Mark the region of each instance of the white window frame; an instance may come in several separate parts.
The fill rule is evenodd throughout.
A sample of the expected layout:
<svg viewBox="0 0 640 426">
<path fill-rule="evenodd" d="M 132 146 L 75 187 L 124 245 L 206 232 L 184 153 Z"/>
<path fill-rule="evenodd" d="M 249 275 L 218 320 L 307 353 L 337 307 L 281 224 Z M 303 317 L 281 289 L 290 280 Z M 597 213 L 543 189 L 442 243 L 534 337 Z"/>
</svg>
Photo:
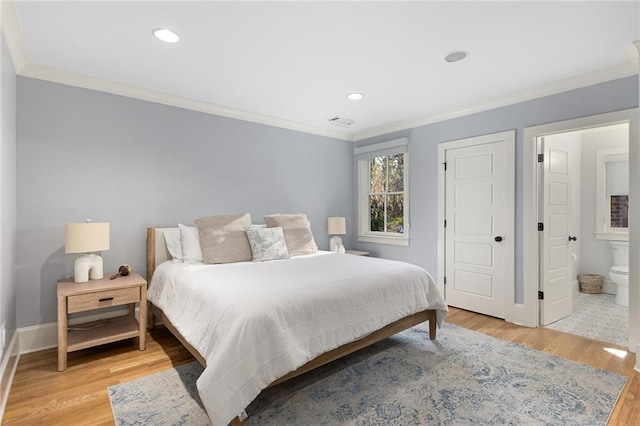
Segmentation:
<svg viewBox="0 0 640 426">
<path fill-rule="evenodd" d="M 596 239 L 603 240 L 617 240 L 628 241 L 629 228 L 615 228 L 610 226 L 610 198 L 606 194 L 606 167 L 608 162 L 619 161 L 629 161 L 628 148 L 618 148 L 598 150 L 596 154 Z"/>
<path fill-rule="evenodd" d="M 354 154 L 357 160 L 358 180 L 358 241 L 362 242 L 405 246 L 409 246 L 409 234 L 410 230 L 409 213 L 409 164 L 408 141 L 407 137 L 354 149 Z M 403 234 L 374 231 L 370 231 L 370 215 L 368 198 L 370 185 L 370 168 L 369 163 L 371 159 L 380 156 L 388 156 L 396 154 L 404 154 L 404 169 L 403 174 L 404 186 L 403 197 L 404 201 L 403 210 L 403 218 L 404 230 Z"/>
</svg>

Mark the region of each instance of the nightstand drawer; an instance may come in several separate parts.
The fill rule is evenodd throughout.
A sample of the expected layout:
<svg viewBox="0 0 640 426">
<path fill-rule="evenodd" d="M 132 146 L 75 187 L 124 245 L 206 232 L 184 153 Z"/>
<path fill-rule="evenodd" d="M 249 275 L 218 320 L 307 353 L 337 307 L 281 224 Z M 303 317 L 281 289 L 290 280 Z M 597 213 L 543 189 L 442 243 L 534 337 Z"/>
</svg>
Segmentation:
<svg viewBox="0 0 640 426">
<path fill-rule="evenodd" d="M 140 301 L 140 287 L 132 287 L 128 288 L 124 288 L 104 291 L 86 294 L 77 295 L 68 297 L 67 313 L 72 313 L 81 312 L 89 310 L 132 303 Z"/>
</svg>

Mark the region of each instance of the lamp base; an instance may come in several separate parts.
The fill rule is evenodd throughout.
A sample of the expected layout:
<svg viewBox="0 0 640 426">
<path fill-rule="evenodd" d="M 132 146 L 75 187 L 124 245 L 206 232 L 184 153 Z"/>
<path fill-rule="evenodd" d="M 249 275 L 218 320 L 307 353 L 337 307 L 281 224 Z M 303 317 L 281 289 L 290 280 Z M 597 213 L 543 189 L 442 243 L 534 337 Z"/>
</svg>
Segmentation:
<svg viewBox="0 0 640 426">
<path fill-rule="evenodd" d="M 103 269 L 103 261 L 101 256 L 89 253 L 76 258 L 74 265 L 74 283 L 83 283 L 89 281 L 89 277 L 92 280 L 98 280 L 104 278 Z"/>
<path fill-rule="evenodd" d="M 343 245 L 341 237 L 335 236 L 334 236 L 330 238 L 330 246 L 329 244 L 330 251 L 338 253 L 345 253 L 345 249 Z"/>
</svg>

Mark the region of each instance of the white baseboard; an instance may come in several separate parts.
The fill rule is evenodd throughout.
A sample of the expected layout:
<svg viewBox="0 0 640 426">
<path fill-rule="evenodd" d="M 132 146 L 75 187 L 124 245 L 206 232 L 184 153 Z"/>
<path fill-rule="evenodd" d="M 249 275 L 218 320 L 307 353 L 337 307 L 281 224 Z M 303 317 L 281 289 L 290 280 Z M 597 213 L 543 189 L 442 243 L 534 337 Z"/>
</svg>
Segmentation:
<svg viewBox="0 0 640 426">
<path fill-rule="evenodd" d="M 43 324 L 34 326 L 26 327 L 18 329 L 20 344 L 20 353 L 25 354 L 50 348 L 57 347 L 57 323 L 53 323 Z M 128 314 L 128 307 L 125 306 L 124 309 L 120 309 L 81 317 L 69 320 L 69 325 L 93 321 L 115 317 Z"/>
<path fill-rule="evenodd" d="M 0 422 L 3 417 L 11 387 L 20 355 L 18 332 L 16 331 L 13 335 L 0 365 Z"/>
<path fill-rule="evenodd" d="M 533 317 L 530 312 L 526 308 L 528 307 L 524 304 L 518 303 L 514 303 L 509 315 L 505 317 L 505 321 L 518 325 L 528 327 L 536 328 L 538 325 L 534 322 Z"/>
<path fill-rule="evenodd" d="M 2 419 L 20 355 L 51 348 L 57 346 L 57 323 L 50 323 L 33 326 L 20 328 L 16 330 L 10 342 L 7 350 L 0 366 L 0 421 Z M 69 321 L 70 325 L 86 322 L 94 321 L 128 314 L 128 307 L 125 306 L 124 309 L 120 309 L 77 318 Z M 138 315 L 138 307 L 135 314 Z"/>
<path fill-rule="evenodd" d="M 58 346 L 57 345 L 57 323 L 48 323 L 39 325 L 21 328 L 17 330 L 19 337 L 21 354 L 25 354 Z"/>
</svg>

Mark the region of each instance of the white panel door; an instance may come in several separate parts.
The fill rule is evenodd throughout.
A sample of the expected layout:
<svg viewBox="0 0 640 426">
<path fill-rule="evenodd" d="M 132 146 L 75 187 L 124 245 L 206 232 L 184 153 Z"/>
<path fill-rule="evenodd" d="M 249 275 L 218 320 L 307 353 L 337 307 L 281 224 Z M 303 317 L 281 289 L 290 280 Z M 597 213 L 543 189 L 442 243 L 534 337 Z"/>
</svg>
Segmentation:
<svg viewBox="0 0 640 426">
<path fill-rule="evenodd" d="M 542 147 L 544 158 L 542 165 L 541 194 L 541 215 L 543 226 L 540 245 L 540 269 L 539 274 L 541 282 L 540 286 L 545 297 L 540 302 L 540 325 L 546 325 L 572 314 L 573 303 L 572 278 L 570 247 L 571 212 L 571 176 L 573 172 L 572 155 L 572 141 L 567 138 L 557 137 L 547 137 L 542 139 Z"/>
<path fill-rule="evenodd" d="M 505 169 L 505 141 L 487 143 L 446 150 L 445 195 L 445 275 L 446 279 L 445 298 L 449 305 L 501 318 L 505 316 L 505 259 L 509 258 L 505 252 L 511 244 L 505 244 L 505 240 L 514 237 L 505 234 L 506 219 L 509 209 L 506 205 L 514 200 L 505 193 L 508 184 Z"/>
</svg>

